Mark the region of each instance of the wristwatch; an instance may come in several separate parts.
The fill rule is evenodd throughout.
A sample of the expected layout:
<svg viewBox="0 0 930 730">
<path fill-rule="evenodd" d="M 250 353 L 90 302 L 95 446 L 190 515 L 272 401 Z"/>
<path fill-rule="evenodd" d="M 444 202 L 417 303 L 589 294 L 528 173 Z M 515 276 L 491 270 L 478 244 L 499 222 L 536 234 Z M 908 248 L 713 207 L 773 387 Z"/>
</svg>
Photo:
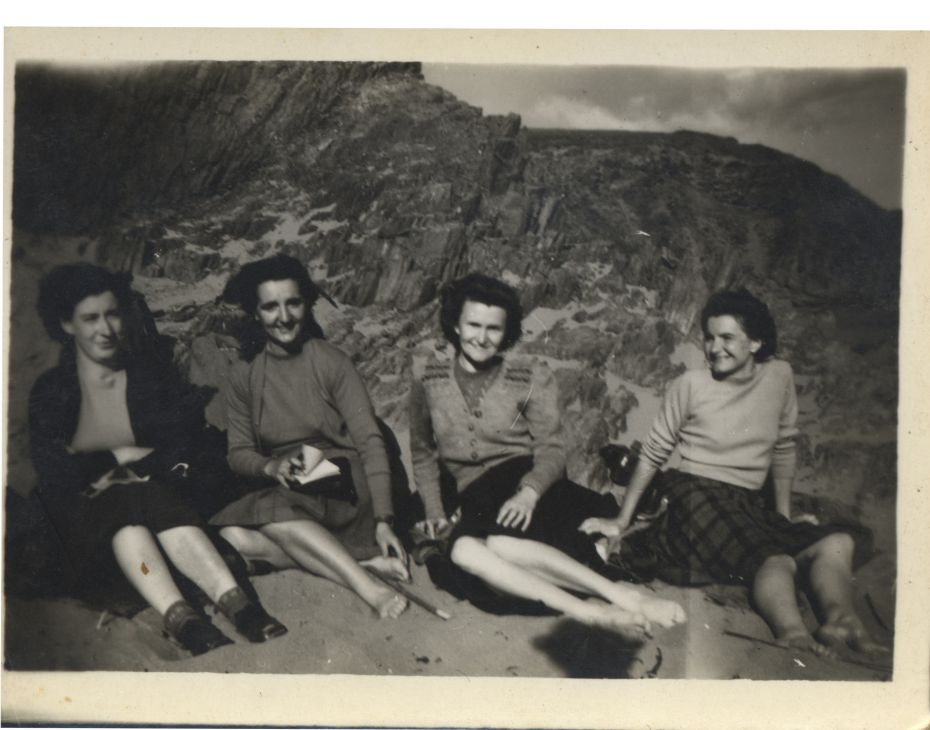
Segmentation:
<svg viewBox="0 0 930 730">
<path fill-rule="evenodd" d="M 395 519 L 394 515 L 383 515 L 385 516 L 376 517 L 375 520 L 376 523 L 384 523 L 393 528 L 395 523 Z"/>
</svg>

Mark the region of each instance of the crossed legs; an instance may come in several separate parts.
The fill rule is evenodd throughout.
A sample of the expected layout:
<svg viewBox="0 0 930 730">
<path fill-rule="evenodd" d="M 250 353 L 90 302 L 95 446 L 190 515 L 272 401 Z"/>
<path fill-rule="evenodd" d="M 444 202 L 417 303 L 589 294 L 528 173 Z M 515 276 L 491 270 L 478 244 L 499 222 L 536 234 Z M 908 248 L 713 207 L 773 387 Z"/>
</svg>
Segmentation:
<svg viewBox="0 0 930 730">
<path fill-rule="evenodd" d="M 248 560 L 265 560 L 278 569 L 298 567 L 349 588 L 356 593 L 383 618 L 399 616 L 407 606 L 406 600 L 375 579 L 348 553 L 340 542 L 324 527 L 309 520 L 294 520 L 264 525 L 257 530 L 238 527 L 225 527 L 220 533 Z"/>
<path fill-rule="evenodd" d="M 452 547 L 451 560 L 462 569 L 478 577 L 498 591 L 529 600 L 539 601 L 548 607 L 585 623 L 620 629 L 634 626 L 648 629 L 650 620 L 665 627 L 685 620 L 684 611 L 675 603 L 647 597 L 621 583 L 613 583 L 555 548 L 537 541 L 494 534 L 484 539 L 467 536 L 460 537 Z M 567 590 L 600 597 L 610 602 L 606 607 L 577 598 Z"/>
</svg>

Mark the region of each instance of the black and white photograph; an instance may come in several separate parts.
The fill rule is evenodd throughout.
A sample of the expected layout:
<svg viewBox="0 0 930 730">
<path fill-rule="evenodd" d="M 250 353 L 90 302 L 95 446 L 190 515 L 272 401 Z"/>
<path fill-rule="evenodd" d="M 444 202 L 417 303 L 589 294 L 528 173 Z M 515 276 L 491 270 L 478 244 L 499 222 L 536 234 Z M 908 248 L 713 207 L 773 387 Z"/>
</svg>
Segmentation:
<svg viewBox="0 0 930 730">
<path fill-rule="evenodd" d="M 155 722 L 149 703 L 125 715 L 98 715 L 84 689 L 60 693 L 38 712 L 32 686 L 148 687 L 147 673 L 173 688 L 209 686 L 232 696 L 190 713 L 157 699 L 171 723 L 433 726 L 637 727 L 659 722 L 672 686 L 693 697 L 778 689 L 802 705 L 832 695 L 888 702 L 903 682 L 927 682 L 927 651 L 926 589 L 925 472 L 902 459 L 919 451 L 921 391 L 904 374 L 924 312 L 913 275 L 928 268 L 913 248 L 926 233 L 910 174 L 925 126 L 912 117 L 927 79 L 925 38 L 903 33 L 897 62 L 881 33 L 797 39 L 795 56 L 784 34 L 742 37 L 723 63 L 714 34 L 651 34 L 668 52 L 652 56 L 644 33 L 500 33 L 477 58 L 463 33 L 384 31 L 378 48 L 362 30 L 342 37 L 255 32 L 256 47 L 237 34 L 189 33 L 147 30 L 139 52 L 119 51 L 131 31 L 80 35 L 56 46 L 64 29 L 7 31 L 4 593 L 4 722 Z M 317 688 L 278 719 L 229 714 L 259 676 L 272 693 Z M 448 700 L 448 713 L 428 715 L 439 691 L 517 712 L 510 723 Z M 639 695 L 634 716 L 619 721 L 609 703 Z M 593 52 L 614 37 L 631 55 Z M 561 718 L 591 693 L 601 704 Z"/>
</svg>

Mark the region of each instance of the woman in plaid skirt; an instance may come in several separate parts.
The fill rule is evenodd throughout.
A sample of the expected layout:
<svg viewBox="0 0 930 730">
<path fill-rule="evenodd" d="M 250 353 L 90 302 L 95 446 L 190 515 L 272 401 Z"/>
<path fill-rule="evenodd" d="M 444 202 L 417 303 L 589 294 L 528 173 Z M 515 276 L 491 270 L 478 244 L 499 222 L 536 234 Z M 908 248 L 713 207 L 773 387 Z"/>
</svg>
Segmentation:
<svg viewBox="0 0 930 730">
<path fill-rule="evenodd" d="M 797 402 L 791 365 L 775 358 L 776 327 L 767 306 L 745 290 L 716 292 L 707 302 L 701 318 L 708 369 L 687 371 L 669 385 L 617 519 L 590 518 L 581 525 L 581 531 L 615 538 L 623 536 L 635 514 L 638 501 L 656 473 L 677 447 L 682 460 L 679 468 L 664 473 L 663 490 L 669 505 L 656 532 L 656 548 L 664 577 L 685 585 L 706 582 L 748 584 L 756 607 L 781 644 L 825 654 L 844 644 L 864 653 L 887 650 L 869 637 L 853 606 L 852 569 L 857 543 L 850 528 L 818 525 L 810 515 L 791 516 L 790 500 L 796 465 L 795 449 Z M 798 570 L 805 571 L 824 622 L 812 636 L 804 625 L 796 598 L 795 579 Z M 773 477 L 775 511 L 765 508 L 761 490 L 770 469 Z"/>
</svg>

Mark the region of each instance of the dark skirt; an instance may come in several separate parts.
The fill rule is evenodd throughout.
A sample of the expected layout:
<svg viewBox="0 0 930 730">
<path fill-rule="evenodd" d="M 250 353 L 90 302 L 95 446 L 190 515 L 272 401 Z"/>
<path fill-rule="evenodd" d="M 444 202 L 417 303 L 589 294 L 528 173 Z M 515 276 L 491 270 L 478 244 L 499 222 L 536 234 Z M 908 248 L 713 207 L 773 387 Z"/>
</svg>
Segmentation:
<svg viewBox="0 0 930 730">
<path fill-rule="evenodd" d="M 862 560 L 870 548 L 871 536 L 867 529 L 854 525 L 794 523 L 765 505 L 761 490 L 753 490 L 677 471 L 670 471 L 663 475 L 662 493 L 668 500 L 668 508 L 648 532 L 654 542 L 660 579 L 680 585 L 695 585 L 712 582 L 750 585 L 757 571 L 768 557 L 781 554 L 794 556 L 830 534 L 844 531 L 855 539 L 857 563 Z M 636 537 L 641 540 L 647 536 L 639 532 Z"/>
<path fill-rule="evenodd" d="M 497 514 L 504 502 L 515 494 L 521 480 L 533 468 L 533 458 L 529 456 L 514 458 L 489 470 L 459 494 L 454 479 L 446 469 L 441 468 L 441 493 L 446 514 L 451 515 L 460 507 L 461 518 L 449 535 L 443 549 L 425 561 L 434 584 L 460 599 L 467 600 L 480 609 L 494 614 L 540 614 L 550 612 L 542 604 L 496 593 L 481 580 L 455 565 L 449 555 L 456 540 L 464 536 L 483 538 L 493 535 L 504 535 L 538 541 L 556 548 L 583 564 L 609 577 L 615 571 L 601 559 L 594 546 L 597 537 L 581 533 L 578 529 L 582 521 L 590 517 L 615 517 L 619 511 L 618 502 L 609 494 L 601 494 L 565 479 L 556 482 L 538 499 L 529 529 L 505 528 L 496 523 Z M 412 514 L 405 509 L 405 523 L 410 524 L 423 517 L 422 505 L 417 499 Z"/>
<path fill-rule="evenodd" d="M 308 493 L 286 488 L 268 479 L 259 480 L 259 487 L 226 506 L 210 518 L 210 524 L 217 526 L 238 526 L 255 528 L 268 524 L 299 520 L 309 520 L 325 526 L 346 548 L 353 557 L 360 560 L 375 556 L 380 553 L 374 539 L 374 516 L 371 496 L 361 459 L 355 450 L 329 448 L 324 450 L 325 458 L 335 461 L 342 469 L 344 481 L 355 489 L 355 501 Z"/>
<path fill-rule="evenodd" d="M 589 565 L 604 564 L 594 549 L 595 539 L 577 530 L 582 521 L 590 517 L 615 517 L 619 511 L 619 504 L 612 495 L 599 493 L 565 479 L 559 480 L 543 493 L 535 507 L 530 525 L 525 532 L 515 527 L 504 527 L 497 524 L 497 516 L 503 504 L 515 494 L 522 479 L 534 467 L 531 455 L 511 459 L 491 469 L 469 485 L 458 497 L 458 504 L 461 509 L 461 518 L 451 533 L 448 544 L 450 549 L 459 537 L 468 536 L 482 538 L 494 535 L 504 535 L 538 541 L 559 549 L 580 562 Z"/>
<path fill-rule="evenodd" d="M 66 558 L 70 564 L 71 572 L 78 580 L 89 573 L 97 574 L 102 569 L 107 573 L 115 564 L 112 551 L 112 539 L 119 530 L 126 526 L 137 525 L 146 527 L 154 534 L 179 526 L 202 526 L 203 522 L 176 483 L 154 479 L 144 482 L 113 485 L 94 498 L 76 496 L 65 504 L 43 500 L 66 550 Z"/>
</svg>

